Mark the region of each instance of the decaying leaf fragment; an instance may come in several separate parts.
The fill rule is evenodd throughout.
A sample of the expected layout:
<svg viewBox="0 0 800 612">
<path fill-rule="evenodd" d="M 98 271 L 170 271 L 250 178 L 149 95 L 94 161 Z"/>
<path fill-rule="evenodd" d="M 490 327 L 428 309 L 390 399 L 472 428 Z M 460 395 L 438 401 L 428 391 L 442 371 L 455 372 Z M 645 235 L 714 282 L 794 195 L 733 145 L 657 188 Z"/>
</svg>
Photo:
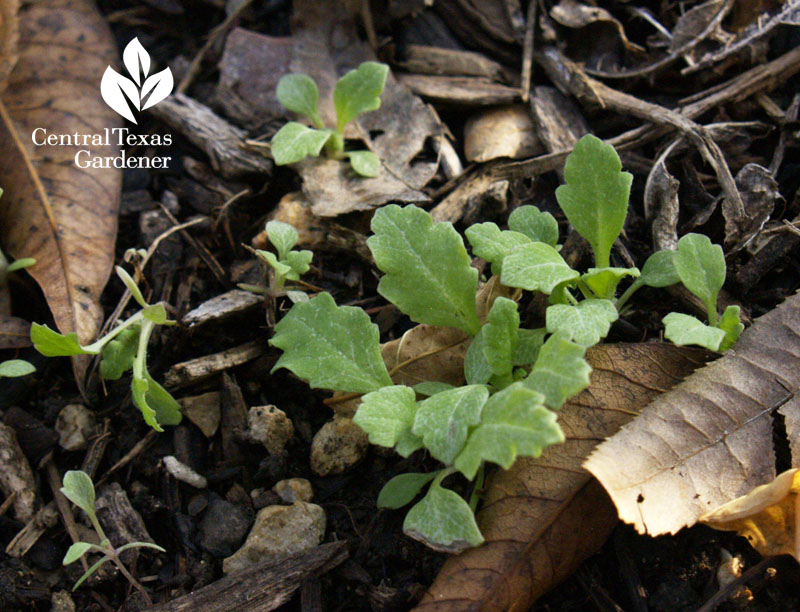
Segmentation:
<svg viewBox="0 0 800 612">
<path fill-rule="evenodd" d="M 679 386 L 653 401 L 635 421 L 598 447 L 585 464 L 586 468 L 599 479 L 616 504 L 621 519 L 634 525 L 639 532 L 654 535 L 673 533 L 696 522 L 701 516 L 775 478 L 772 414 L 776 409 L 792 417 L 786 419 L 797 431 L 797 392 L 800 387 L 800 294 L 796 294 L 756 321 L 724 356 L 696 373 Z"/>
<path fill-rule="evenodd" d="M 784 472 L 771 482 L 757 487 L 746 495 L 732 501 L 701 517 L 700 521 L 716 529 L 737 532 L 748 540 L 755 549 L 765 556 L 790 554 L 800 561 L 800 469 L 795 468 Z"/>
</svg>

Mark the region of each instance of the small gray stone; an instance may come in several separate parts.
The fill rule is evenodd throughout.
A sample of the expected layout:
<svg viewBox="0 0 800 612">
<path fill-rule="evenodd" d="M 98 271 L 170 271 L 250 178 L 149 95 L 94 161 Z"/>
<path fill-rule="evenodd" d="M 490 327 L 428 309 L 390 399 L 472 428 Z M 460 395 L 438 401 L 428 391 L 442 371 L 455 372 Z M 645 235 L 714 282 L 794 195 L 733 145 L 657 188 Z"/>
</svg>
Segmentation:
<svg viewBox="0 0 800 612">
<path fill-rule="evenodd" d="M 254 507 L 257 510 L 273 505 L 278 505 L 281 501 L 278 495 L 274 491 L 261 488 L 257 488 L 250 491 L 251 500 Z"/>
<path fill-rule="evenodd" d="M 68 404 L 61 409 L 56 420 L 55 429 L 59 436 L 59 445 L 65 450 L 70 451 L 81 450 L 87 448 L 88 440 L 94 432 L 95 422 L 93 413 L 83 404 Z"/>
<path fill-rule="evenodd" d="M 249 432 L 252 439 L 263 444 L 271 455 L 280 454 L 294 433 L 294 428 L 291 421 L 284 412 L 273 405 L 251 407 L 248 413 L 248 422 Z"/>
<path fill-rule="evenodd" d="M 321 476 L 343 473 L 358 463 L 365 455 L 369 444 L 367 434 L 349 418 L 343 417 L 337 414 L 318 431 L 312 440 L 310 462 L 314 472 Z"/>
<path fill-rule="evenodd" d="M 290 506 L 269 506 L 259 511 L 254 525 L 244 545 L 235 553 L 223 561 L 223 573 L 228 574 L 247 569 L 263 561 L 266 555 L 297 552 L 317 546 L 324 537 L 326 521 L 325 512 L 320 506 L 305 502 L 297 502 Z"/>
<path fill-rule="evenodd" d="M 244 508 L 217 497 L 215 497 L 210 503 L 199 526 L 199 542 L 201 547 L 216 558 L 228 557 L 240 546 L 249 529 L 253 523 L 253 513 Z"/>
<path fill-rule="evenodd" d="M 207 479 L 176 459 L 175 456 L 164 456 L 162 460 L 167 470 L 172 476 L 178 480 L 186 483 L 197 488 L 207 488 Z"/>
<path fill-rule="evenodd" d="M 298 501 L 310 502 L 313 497 L 313 489 L 311 483 L 307 480 L 303 478 L 293 478 L 282 480 L 274 485 L 273 490 L 284 503 L 292 504 Z"/>
</svg>

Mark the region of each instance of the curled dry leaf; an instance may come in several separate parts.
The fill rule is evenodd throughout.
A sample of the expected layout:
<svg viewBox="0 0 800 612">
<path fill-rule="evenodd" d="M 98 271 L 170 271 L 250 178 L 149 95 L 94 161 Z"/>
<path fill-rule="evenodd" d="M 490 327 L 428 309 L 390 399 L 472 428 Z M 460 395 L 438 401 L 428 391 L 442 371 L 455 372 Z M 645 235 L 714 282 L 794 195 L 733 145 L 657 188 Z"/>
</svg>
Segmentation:
<svg viewBox="0 0 800 612">
<path fill-rule="evenodd" d="M 539 459 L 521 458 L 507 471 L 499 470 L 490 481 L 477 521 L 486 540 L 484 544 L 449 559 L 414 612 L 478 610 L 483 612 L 528 609 L 535 599 L 572 573 L 577 566 L 603 544 L 617 520 L 616 512 L 602 488 L 580 464 L 597 444 L 632 419 L 646 403 L 678 382 L 704 361 L 706 353 L 668 344 L 646 343 L 600 345 L 588 350 L 587 357 L 593 369 L 591 386 L 566 404 L 559 413 L 559 421 L 566 436 L 566 443 L 549 447 Z"/>
<path fill-rule="evenodd" d="M 772 413 L 777 409 L 784 414 L 796 434 L 800 404 L 796 395 L 800 382 L 800 294 L 796 294 L 755 322 L 723 357 L 697 372 L 676 388 L 653 401 L 635 421 L 597 448 L 585 464 L 609 492 L 623 520 L 633 524 L 639 532 L 654 535 L 673 533 L 696 522 L 700 516 L 776 478 Z"/>
<path fill-rule="evenodd" d="M 49 134 L 95 134 L 118 125 L 117 115 L 102 103 L 98 83 L 107 65 L 116 60 L 116 48 L 106 23 L 89 0 L 45 0 L 27 5 L 20 15 L 19 60 L 10 75 L 0 108 L 0 141 L 3 145 L 3 162 L 0 166 L 0 185 L 5 190 L 0 205 L 0 229 L 4 246 L 13 257 L 34 257 L 38 263 L 27 270 L 41 286 L 60 331 L 75 332 L 84 344 L 94 339 L 103 318 L 98 299 L 110 273 L 113 260 L 121 175 L 118 169 L 79 169 L 73 162 L 79 149 L 90 149 L 91 155 L 112 156 L 119 154 L 112 146 L 32 146 L 31 133 L 41 127 Z M 76 366 L 76 374 L 82 379 L 82 367 Z"/>
<path fill-rule="evenodd" d="M 795 468 L 782 473 L 771 482 L 757 487 L 746 495 L 732 501 L 701 517 L 700 521 L 716 529 L 736 532 L 747 539 L 756 550 L 765 556 L 789 554 L 800 560 L 800 469 Z"/>
</svg>

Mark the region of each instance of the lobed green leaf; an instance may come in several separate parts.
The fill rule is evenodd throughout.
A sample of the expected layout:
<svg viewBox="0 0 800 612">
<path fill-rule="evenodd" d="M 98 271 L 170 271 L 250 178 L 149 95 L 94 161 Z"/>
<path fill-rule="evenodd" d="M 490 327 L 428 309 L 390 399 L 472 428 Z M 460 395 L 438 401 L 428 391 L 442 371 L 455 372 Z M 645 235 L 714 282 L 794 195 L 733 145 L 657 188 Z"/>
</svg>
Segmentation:
<svg viewBox="0 0 800 612">
<path fill-rule="evenodd" d="M 492 264 L 492 274 L 497 275 L 501 274 L 503 260 L 514 248 L 532 242 L 527 236 L 521 233 L 513 231 L 501 231 L 495 223 L 488 222 L 471 225 L 464 233 L 472 246 L 473 254 Z"/>
<path fill-rule="evenodd" d="M 536 242 L 517 247 L 503 259 L 501 282 L 506 286 L 519 288 L 531 291 L 540 291 L 549 295 L 559 285 L 570 282 L 579 278 L 580 274 L 569 266 L 554 247 L 544 243 Z"/>
<path fill-rule="evenodd" d="M 101 377 L 106 380 L 118 380 L 124 373 L 132 368 L 138 349 L 140 327 L 137 324 L 122 331 L 103 348 L 101 360 L 99 368 Z"/>
<path fill-rule="evenodd" d="M 298 162 L 309 156 L 317 157 L 331 136 L 332 132 L 326 129 L 315 129 L 296 122 L 289 122 L 280 129 L 273 137 L 271 141 L 271 152 L 276 165 L 285 165 Z"/>
<path fill-rule="evenodd" d="M 514 301 L 501 296 L 496 298 L 489 313 L 488 320 L 482 330 L 485 341 L 484 354 L 493 374 L 497 376 L 505 376 L 510 374 L 513 368 L 515 354 L 519 344 L 518 332 L 520 321 L 517 305 Z"/>
<path fill-rule="evenodd" d="M 404 521 L 403 530 L 405 534 L 423 543 L 434 550 L 455 554 L 468 548 L 480 545 L 483 539 L 470 506 L 458 495 L 453 491 L 443 488 L 434 482 L 423 499 L 410 509 Z"/>
<path fill-rule="evenodd" d="M 85 354 L 97 354 L 99 351 L 89 351 L 80 345 L 77 334 L 73 332 L 63 335 L 51 329 L 46 325 L 42 325 L 37 323 L 32 323 L 31 330 L 31 339 L 35 348 L 42 354 L 47 357 L 70 356 Z"/>
<path fill-rule="evenodd" d="M 405 473 L 394 477 L 386 483 L 379 493 L 377 504 L 378 508 L 388 508 L 395 509 L 400 508 L 410 503 L 417 496 L 424 486 L 438 475 L 441 471 L 436 471 L 429 473 Z"/>
<path fill-rule="evenodd" d="M 338 307 L 329 293 L 321 293 L 307 302 L 296 303 L 288 313 L 275 325 L 275 334 L 269 343 L 282 350 L 283 354 L 272 370 L 287 368 L 298 376 L 307 380 L 312 387 L 323 388 L 356 393 L 367 393 L 393 384 L 380 353 L 378 327 L 371 322 L 368 315 L 359 307 Z"/>
<path fill-rule="evenodd" d="M 544 328 L 537 329 L 518 329 L 518 339 L 519 343 L 513 360 L 515 366 L 521 366 L 534 363 L 537 359 L 541 347 L 548 330 Z"/>
<path fill-rule="evenodd" d="M 713 351 L 719 351 L 726 336 L 726 331 L 705 324 L 693 316 L 673 312 L 662 318 L 665 326 L 664 336 L 678 346 L 688 345 L 697 345 Z"/>
<path fill-rule="evenodd" d="M 450 223 L 434 223 L 429 213 L 413 205 L 402 208 L 396 205 L 389 205 L 377 210 L 370 225 L 374 234 L 367 241 L 377 266 L 384 274 L 378 285 L 378 292 L 416 322 L 432 325 L 457 327 L 474 336 L 480 330 L 480 323 L 476 314 L 475 299 L 479 272 L 470 266 L 470 260 L 460 236 Z"/>
<path fill-rule="evenodd" d="M 550 336 L 542 346 L 536 361 L 528 377 L 523 381 L 525 385 L 545 396 L 545 405 L 554 410 L 560 409 L 567 400 L 588 386 L 590 381 L 591 368 L 584 358 L 586 348 L 568 340 L 564 334 L 560 332 Z"/>
<path fill-rule="evenodd" d="M 614 297 L 618 285 L 621 280 L 628 276 L 634 277 L 639 277 L 641 272 L 636 268 L 630 268 L 608 267 L 606 268 L 591 268 L 581 276 L 581 280 L 586 284 L 595 296 L 602 299 L 610 299 Z"/>
<path fill-rule="evenodd" d="M 484 327 L 479 332 L 472 340 L 467 350 L 465 357 L 464 366 L 465 379 L 468 385 L 480 385 L 488 383 L 492 375 L 492 370 L 486 358 L 486 341 Z"/>
<path fill-rule="evenodd" d="M 569 222 L 591 245 L 595 256 L 596 268 L 609 267 L 611 247 L 623 229 L 627 211 L 632 178 L 630 173 L 621 171 L 621 162 L 614 148 L 589 133 L 578 141 L 565 163 L 564 173 L 566 184 L 557 188 L 556 197 Z"/>
<path fill-rule="evenodd" d="M 726 272 L 726 266 L 723 252 L 721 247 L 712 243 L 706 235 L 690 233 L 682 237 L 678 242 L 677 251 L 673 260 L 675 268 L 684 286 L 704 303 L 711 324 L 715 325 L 717 320 L 716 303 L 718 294 L 724 283 Z"/>
<path fill-rule="evenodd" d="M 505 388 L 488 399 L 481 415 L 481 422 L 470 434 L 465 446 L 455 461 L 455 466 L 469 481 L 474 478 L 482 461 L 491 461 L 506 469 L 510 468 L 518 456 L 527 456 L 538 457 L 547 446 L 562 442 L 566 439 L 557 422 L 557 414 L 543 406 L 544 396 L 528 387 L 524 383 L 518 382 Z"/>
<path fill-rule="evenodd" d="M 363 113 L 379 109 L 381 104 L 380 96 L 384 89 L 388 73 L 388 65 L 375 62 L 364 62 L 356 69 L 349 72 L 339 79 L 334 90 L 333 98 L 337 116 L 337 132 L 343 133 L 345 125 Z"/>
<path fill-rule="evenodd" d="M 276 248 L 280 260 L 286 260 L 288 254 L 298 241 L 298 234 L 295 228 L 290 224 L 278 221 L 272 220 L 266 224 L 265 230 L 270 243 Z"/>
<path fill-rule="evenodd" d="M 289 271 L 285 275 L 287 279 L 295 281 L 299 279 L 301 275 L 306 273 L 310 268 L 310 263 L 313 258 L 313 252 L 309 250 L 303 250 L 301 251 L 289 251 L 285 260 L 285 264 L 289 267 Z"/>
<path fill-rule="evenodd" d="M 546 311 L 546 321 L 547 331 L 551 333 L 562 332 L 565 338 L 571 339 L 577 344 L 588 347 L 596 344 L 607 335 L 611 323 L 617 320 L 618 314 L 614 304 L 608 299 L 587 299 L 575 305 L 550 305 Z"/>
<path fill-rule="evenodd" d="M 542 242 L 554 247 L 556 247 L 558 241 L 559 235 L 558 223 L 550 213 L 541 211 L 536 207 L 532 205 L 524 205 L 514 210 L 509 216 L 508 223 L 509 229 L 525 235 L 533 242 Z"/>
<path fill-rule="evenodd" d="M 740 307 L 735 305 L 729 305 L 724 312 L 718 323 L 718 327 L 725 332 L 725 337 L 719 348 L 720 352 L 725 352 L 737 341 L 741 333 L 744 329 L 744 325 L 740 319 Z"/>
<path fill-rule="evenodd" d="M 387 447 L 397 446 L 397 451 L 401 456 L 406 457 L 416 450 L 422 447 L 422 440 L 411 432 L 417 410 L 416 395 L 412 388 L 402 385 L 397 385 L 382 388 L 364 395 L 353 420 L 368 436 L 372 444 Z"/>
</svg>

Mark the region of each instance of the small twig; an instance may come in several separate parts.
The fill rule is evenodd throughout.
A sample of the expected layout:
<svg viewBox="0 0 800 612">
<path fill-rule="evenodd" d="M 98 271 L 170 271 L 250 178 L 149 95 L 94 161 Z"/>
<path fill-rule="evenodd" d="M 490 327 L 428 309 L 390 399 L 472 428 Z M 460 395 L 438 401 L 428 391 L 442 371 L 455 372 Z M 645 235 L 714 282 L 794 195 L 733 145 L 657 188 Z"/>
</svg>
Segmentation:
<svg viewBox="0 0 800 612">
<path fill-rule="evenodd" d="M 13 491 L 3 502 L 0 506 L 0 516 L 6 515 L 5 514 L 13 504 L 17 496 L 17 491 Z"/>
<path fill-rule="evenodd" d="M 774 557 L 768 557 L 746 571 L 740 576 L 721 589 L 704 604 L 697 612 L 713 612 L 717 606 L 729 599 L 734 593 L 737 588 L 763 571 L 766 567 L 774 562 Z"/>
<path fill-rule="evenodd" d="M 115 472 L 124 467 L 134 459 L 152 443 L 158 437 L 158 433 L 154 430 L 150 430 L 140 441 L 135 444 L 133 448 L 110 468 L 105 473 L 96 483 L 98 487 L 103 483 Z"/>
<path fill-rule="evenodd" d="M 43 461 L 50 487 L 59 512 L 67 532 L 74 543 L 82 541 L 78 533 L 77 527 L 70 503 L 62 493 L 60 489 L 61 485 L 61 479 L 56 466 L 53 460 L 52 452 L 47 455 Z M 88 565 L 85 556 L 81 556 L 81 561 L 84 571 L 88 571 Z"/>
<path fill-rule="evenodd" d="M 526 19 L 526 28 L 523 46 L 523 52 L 521 78 L 520 88 L 522 101 L 526 103 L 529 101 L 532 75 L 533 75 L 533 59 L 535 44 L 535 34 L 538 0 L 531 0 L 529 4 Z"/>
</svg>

